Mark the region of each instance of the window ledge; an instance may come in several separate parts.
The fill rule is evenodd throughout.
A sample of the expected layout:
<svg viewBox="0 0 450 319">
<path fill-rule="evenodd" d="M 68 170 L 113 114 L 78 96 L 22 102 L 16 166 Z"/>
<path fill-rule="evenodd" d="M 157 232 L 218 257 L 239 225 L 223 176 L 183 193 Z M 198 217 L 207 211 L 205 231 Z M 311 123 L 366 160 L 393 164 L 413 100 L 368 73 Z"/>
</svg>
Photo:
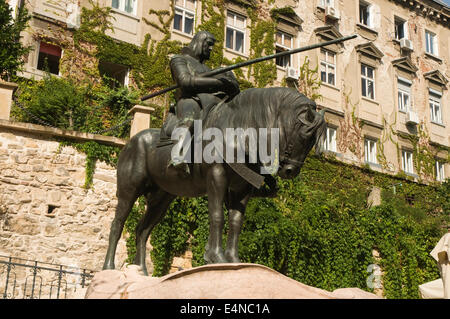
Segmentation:
<svg viewBox="0 0 450 319">
<path fill-rule="evenodd" d="M 378 36 L 378 31 L 377 31 L 374 29 L 366 25 L 359 23 L 356 24 L 358 30 L 362 30 L 366 31 L 375 36 Z"/>
<path fill-rule="evenodd" d="M 365 164 L 369 165 L 371 167 L 377 168 L 381 169 L 382 167 L 380 164 L 371 162 L 365 161 Z"/>
<path fill-rule="evenodd" d="M 284 72 L 286 72 L 287 68 L 288 67 L 284 67 L 277 65 L 276 66 L 277 70 Z"/>
<path fill-rule="evenodd" d="M 433 54 L 426 52 L 425 53 L 425 57 L 427 57 L 432 59 L 440 63 L 442 63 L 443 62 L 441 58 Z"/>
<path fill-rule="evenodd" d="M 418 179 L 419 177 L 417 174 L 404 171 L 403 171 L 406 175 L 414 178 Z"/>
<path fill-rule="evenodd" d="M 172 29 L 171 32 L 176 34 L 187 38 L 188 39 L 193 39 L 193 35 L 191 34 L 186 33 L 176 29 Z"/>
<path fill-rule="evenodd" d="M 442 123 L 436 122 L 434 121 L 430 121 L 432 124 L 443 127 L 445 128 L 446 126 Z"/>
<path fill-rule="evenodd" d="M 321 85 L 326 87 L 337 91 L 340 92 L 340 89 L 337 87 L 333 85 L 323 82 L 322 81 Z"/>
<path fill-rule="evenodd" d="M 140 18 L 136 15 L 129 13 L 126 12 L 119 9 L 113 8 L 111 8 L 111 11 L 114 13 L 116 13 L 127 17 L 133 19 L 137 21 L 140 21 Z"/>
<path fill-rule="evenodd" d="M 374 104 L 379 105 L 379 102 L 373 99 L 367 98 L 369 97 L 362 96 L 361 99 Z"/>
<path fill-rule="evenodd" d="M 234 50 L 229 48 L 225 48 L 225 51 L 233 54 L 236 55 L 246 58 L 250 58 L 249 57 L 248 55 Z"/>
<path fill-rule="evenodd" d="M 27 71 L 30 73 L 34 75 L 42 76 L 43 77 L 47 74 L 51 75 L 49 76 L 54 76 L 60 78 L 61 76 L 60 74 L 48 73 L 46 71 L 38 69 L 36 67 L 32 67 L 30 68 L 31 70 L 33 72 L 29 72 L 30 70 Z"/>
<path fill-rule="evenodd" d="M 339 158 L 343 158 L 343 154 L 341 153 L 330 150 L 323 150 L 323 152 L 325 155 L 339 157 Z"/>
</svg>

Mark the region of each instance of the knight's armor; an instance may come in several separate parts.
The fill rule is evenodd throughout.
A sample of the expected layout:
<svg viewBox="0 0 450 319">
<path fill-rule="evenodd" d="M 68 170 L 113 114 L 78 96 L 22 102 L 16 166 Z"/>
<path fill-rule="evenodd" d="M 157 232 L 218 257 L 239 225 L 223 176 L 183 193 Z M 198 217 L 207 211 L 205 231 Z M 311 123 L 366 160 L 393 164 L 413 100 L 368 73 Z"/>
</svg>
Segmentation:
<svg viewBox="0 0 450 319">
<path fill-rule="evenodd" d="M 173 56 L 170 62 L 172 77 L 179 87 L 175 93 L 176 104 L 175 111 L 177 121 L 176 128 L 186 128 L 186 134 L 182 135 L 176 146 L 180 148 L 187 142 L 188 131 L 192 134 L 194 120 L 201 120 L 202 110 L 218 103 L 223 99 L 231 99 L 240 92 L 239 85 L 237 80 L 232 72 L 221 74 L 216 77 L 204 77 L 198 76 L 204 73 L 212 70 L 202 62 L 209 59 L 209 55 L 215 40 L 212 34 L 202 31 L 195 35 L 190 45 L 183 48 L 181 54 Z M 180 150 L 174 150 L 177 155 L 173 157 L 169 165 L 180 166 L 184 161 Z M 183 170 L 188 170 L 187 165 L 183 165 Z"/>
</svg>

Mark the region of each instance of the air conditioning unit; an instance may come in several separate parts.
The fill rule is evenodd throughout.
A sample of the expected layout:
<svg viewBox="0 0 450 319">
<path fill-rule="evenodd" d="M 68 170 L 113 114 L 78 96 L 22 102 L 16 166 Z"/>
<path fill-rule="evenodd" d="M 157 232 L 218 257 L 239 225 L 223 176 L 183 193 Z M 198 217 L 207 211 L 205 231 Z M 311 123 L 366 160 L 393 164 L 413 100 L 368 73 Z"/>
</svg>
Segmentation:
<svg viewBox="0 0 450 319">
<path fill-rule="evenodd" d="M 417 113 L 413 111 L 408 111 L 407 114 L 406 119 L 406 123 L 409 124 L 413 124 L 415 125 L 419 124 L 419 118 Z"/>
<path fill-rule="evenodd" d="M 78 29 L 80 26 L 80 17 L 79 8 L 78 4 L 68 4 L 66 8 L 67 16 L 66 21 L 68 29 Z"/>
<path fill-rule="evenodd" d="M 297 69 L 292 67 L 287 67 L 286 72 L 286 79 L 288 80 L 292 80 L 297 81 L 299 78 L 299 73 Z"/>
<path fill-rule="evenodd" d="M 337 10 L 332 6 L 326 6 L 325 9 L 325 14 L 327 18 L 338 19 L 339 19 L 339 16 Z"/>
<path fill-rule="evenodd" d="M 400 45 L 401 49 L 407 50 L 409 51 L 413 51 L 413 44 L 411 40 L 404 38 L 403 37 L 400 41 Z"/>
</svg>

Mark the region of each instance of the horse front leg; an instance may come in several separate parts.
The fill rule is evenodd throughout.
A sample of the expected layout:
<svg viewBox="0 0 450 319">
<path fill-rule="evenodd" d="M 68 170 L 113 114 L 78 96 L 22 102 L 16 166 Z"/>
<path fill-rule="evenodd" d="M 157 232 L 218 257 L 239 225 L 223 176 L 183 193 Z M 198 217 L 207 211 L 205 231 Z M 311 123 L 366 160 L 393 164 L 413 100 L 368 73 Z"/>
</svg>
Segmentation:
<svg viewBox="0 0 450 319">
<path fill-rule="evenodd" d="M 228 218 L 229 225 L 229 229 L 226 248 L 225 256 L 228 262 L 233 263 L 240 263 L 238 251 L 238 247 L 239 237 L 241 230 L 243 224 L 246 206 L 250 197 L 250 194 L 244 194 L 230 193 L 230 197 L 228 203 L 228 207 L 229 220 Z"/>
<path fill-rule="evenodd" d="M 227 263 L 222 246 L 222 238 L 224 223 L 224 218 L 223 205 L 227 188 L 227 179 L 223 165 L 219 164 L 215 164 L 208 170 L 207 177 L 207 185 L 209 220 L 209 236 L 205 251 L 204 258 L 207 263 Z"/>
</svg>

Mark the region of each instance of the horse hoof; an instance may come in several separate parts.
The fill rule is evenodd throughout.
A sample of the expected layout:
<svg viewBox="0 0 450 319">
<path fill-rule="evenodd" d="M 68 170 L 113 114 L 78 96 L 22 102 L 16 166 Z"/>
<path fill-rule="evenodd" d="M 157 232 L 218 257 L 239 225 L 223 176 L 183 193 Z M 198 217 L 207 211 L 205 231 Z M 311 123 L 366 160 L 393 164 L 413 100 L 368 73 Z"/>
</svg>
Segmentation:
<svg viewBox="0 0 450 319">
<path fill-rule="evenodd" d="M 103 268 L 101 269 L 106 270 L 113 270 L 115 269 L 115 265 L 113 264 L 104 264 Z"/>
<path fill-rule="evenodd" d="M 223 253 L 219 253 L 209 254 L 205 253 L 204 255 L 204 259 L 207 264 L 223 263 L 227 263 L 227 261 Z"/>
<path fill-rule="evenodd" d="M 226 259 L 228 263 L 241 263 L 240 259 L 239 258 L 239 257 L 231 255 L 226 254 L 225 257 L 226 255 Z"/>
</svg>

